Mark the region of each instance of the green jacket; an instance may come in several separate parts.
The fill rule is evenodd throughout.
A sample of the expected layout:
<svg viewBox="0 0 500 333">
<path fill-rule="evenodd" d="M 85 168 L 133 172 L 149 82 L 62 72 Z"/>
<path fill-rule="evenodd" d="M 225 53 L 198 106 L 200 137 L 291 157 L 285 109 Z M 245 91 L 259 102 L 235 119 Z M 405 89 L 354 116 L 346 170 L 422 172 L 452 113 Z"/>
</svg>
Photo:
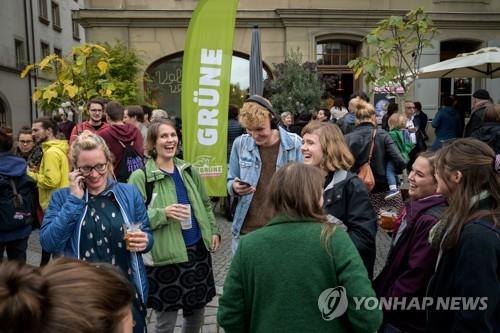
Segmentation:
<svg viewBox="0 0 500 333">
<path fill-rule="evenodd" d="M 165 214 L 165 207 L 178 202 L 173 179 L 159 170 L 153 159 L 148 159 L 146 163 L 147 182 L 154 182 L 152 198 L 148 208 L 148 217 L 154 240 L 154 245 L 151 253 L 154 266 L 160 266 L 188 261 L 187 252 L 182 234 L 181 225 L 178 220 L 167 218 Z M 195 168 L 183 160 L 175 159 L 174 162 L 184 181 L 190 202 L 201 231 L 202 237 L 207 250 L 211 250 L 212 236 L 219 233 L 212 207 L 212 203 L 205 190 L 201 178 Z M 145 185 L 145 178 L 143 170 L 139 169 L 132 173 L 128 182 L 135 185 L 141 193 L 144 199 L 146 198 Z M 192 170 L 187 171 L 188 167 Z"/>
<path fill-rule="evenodd" d="M 389 134 L 398 148 L 402 155 L 405 161 L 409 161 L 409 154 L 414 147 L 415 145 L 405 138 L 401 130 L 396 128 L 395 128 L 391 130 L 390 129 Z"/>
<path fill-rule="evenodd" d="M 42 148 L 43 154 L 38 172 L 34 172 L 28 171 L 28 175 L 34 179 L 37 183 L 39 198 L 40 207 L 45 211 L 48 206 L 52 194 L 55 190 L 69 186 L 69 164 L 67 155 L 69 148 L 67 140 L 50 140 L 42 143 Z"/>
<path fill-rule="evenodd" d="M 377 309 L 369 311 L 363 308 L 357 310 L 353 297 L 375 297 L 367 272 L 357 251 L 346 232 L 337 227 L 331 238 L 331 257 L 320 243 L 321 224 L 309 219 L 300 219 L 278 216 L 269 222 L 267 226 L 242 237 L 225 281 L 223 293 L 219 301 L 218 322 L 227 332 L 376 332 L 382 321 L 382 312 Z M 347 311 L 339 317 L 329 321 L 324 319 L 318 305 L 320 296 L 326 289 L 344 286 L 347 297 Z"/>
</svg>

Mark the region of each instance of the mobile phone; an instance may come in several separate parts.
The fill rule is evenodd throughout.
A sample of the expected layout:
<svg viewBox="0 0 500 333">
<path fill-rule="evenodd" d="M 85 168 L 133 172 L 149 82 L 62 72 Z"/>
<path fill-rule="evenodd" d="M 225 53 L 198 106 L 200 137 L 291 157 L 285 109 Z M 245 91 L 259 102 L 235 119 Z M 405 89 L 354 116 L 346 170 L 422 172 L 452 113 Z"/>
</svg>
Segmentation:
<svg viewBox="0 0 500 333">
<path fill-rule="evenodd" d="M 79 184 L 80 188 L 85 191 L 86 187 L 85 178 L 81 178 L 83 179 L 80 179 Z"/>
<path fill-rule="evenodd" d="M 240 180 L 237 181 L 242 185 L 249 187 L 251 187 L 251 184 L 247 182 L 240 179 Z"/>
</svg>

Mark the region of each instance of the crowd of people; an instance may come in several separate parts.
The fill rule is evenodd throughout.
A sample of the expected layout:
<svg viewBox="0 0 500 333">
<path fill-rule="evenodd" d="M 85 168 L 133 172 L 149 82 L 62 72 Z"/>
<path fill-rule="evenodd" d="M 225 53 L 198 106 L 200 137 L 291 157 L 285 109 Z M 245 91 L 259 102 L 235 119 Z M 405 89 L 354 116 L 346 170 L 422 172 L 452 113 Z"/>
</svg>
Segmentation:
<svg viewBox="0 0 500 333">
<path fill-rule="evenodd" d="M 366 93 L 353 94 L 346 109 L 341 98 L 336 98 L 333 107 L 300 114 L 296 123 L 289 112 L 278 114 L 268 99 L 254 94 L 241 107 L 229 106 L 227 191 L 231 208 L 232 261 L 219 302 L 218 323 L 227 332 L 309 331 L 370 332 L 497 332 L 500 326 L 500 106 L 492 103 L 488 92 L 481 89 L 474 93 L 471 119 L 467 126 L 462 125 L 452 97 L 446 97 L 431 124 L 436 130 L 436 139 L 428 150 L 427 117 L 419 102 L 405 101 L 402 113 L 395 102 L 390 103 L 380 125 Z M 0 249 L 11 262 L 0 265 L 0 321 L 8 326 L 0 332 L 145 332 L 147 307 L 156 313 L 156 332 L 174 332 L 179 309 L 183 314 L 183 332 L 199 332 L 203 324 L 205 308 L 216 294 L 211 254 L 219 249 L 221 240 L 210 197 L 196 168 L 182 158 L 179 125 L 172 121 L 164 110 L 150 111 L 136 105 L 123 107 L 119 102 L 91 99 L 87 104 L 89 120 L 76 124 L 64 111 L 56 117 L 40 117 L 14 135 L 8 128 L 0 128 L 0 200 L 1 206 Z M 487 304 L 480 309 L 459 306 L 445 311 L 433 304 L 421 307 L 366 306 L 359 300 L 376 298 L 398 300 L 477 299 Z M 33 228 L 40 228 L 40 241 L 43 251 L 40 269 L 25 265 L 28 240 Z M 375 277 L 376 232 L 386 232 L 391 238 L 390 249 L 382 271 Z M 407 198 L 403 198 L 400 178 L 406 172 L 409 185 Z M 394 212 L 386 225 L 386 210 Z"/>
</svg>

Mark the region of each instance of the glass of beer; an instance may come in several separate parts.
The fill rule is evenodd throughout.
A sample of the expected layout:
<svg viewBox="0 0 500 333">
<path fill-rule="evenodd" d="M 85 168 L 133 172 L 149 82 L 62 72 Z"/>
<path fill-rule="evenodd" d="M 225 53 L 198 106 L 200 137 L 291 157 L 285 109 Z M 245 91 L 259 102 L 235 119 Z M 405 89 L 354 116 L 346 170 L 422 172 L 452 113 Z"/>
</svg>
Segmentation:
<svg viewBox="0 0 500 333">
<path fill-rule="evenodd" d="M 397 213 L 393 208 L 381 208 L 379 212 L 379 223 L 381 227 L 382 228 L 388 231 L 393 231 L 394 229 L 396 219 L 398 214 Z"/>
<path fill-rule="evenodd" d="M 132 222 L 132 223 L 123 225 L 124 235 L 124 239 L 126 243 L 126 249 L 129 251 L 134 252 L 137 250 L 133 247 L 131 247 L 130 243 L 130 239 L 133 234 L 137 232 L 142 230 L 142 222 Z"/>
</svg>

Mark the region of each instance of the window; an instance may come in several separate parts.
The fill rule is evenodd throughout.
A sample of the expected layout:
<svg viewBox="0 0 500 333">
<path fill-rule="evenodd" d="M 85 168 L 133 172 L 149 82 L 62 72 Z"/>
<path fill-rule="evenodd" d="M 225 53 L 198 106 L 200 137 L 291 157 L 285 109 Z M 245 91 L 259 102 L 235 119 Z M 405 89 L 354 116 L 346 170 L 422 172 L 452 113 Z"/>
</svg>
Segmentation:
<svg viewBox="0 0 500 333">
<path fill-rule="evenodd" d="M 59 6 L 57 3 L 53 2 L 51 3 L 52 15 L 53 29 L 60 32 L 62 30 L 60 20 L 60 13 Z"/>
<path fill-rule="evenodd" d="M 15 42 L 15 48 L 16 64 L 16 68 L 20 70 L 22 70 L 25 66 L 26 65 L 25 60 L 25 53 L 24 42 L 16 39 Z"/>
<path fill-rule="evenodd" d="M 41 53 L 42 59 L 50 55 L 50 47 L 48 43 L 42 42 L 41 43 Z"/>
<path fill-rule="evenodd" d="M 62 57 L 62 49 L 54 47 L 54 54 L 60 57 Z"/>
<path fill-rule="evenodd" d="M 80 41 L 80 36 L 79 25 L 76 20 L 75 21 L 73 18 L 72 23 L 73 39 Z"/>
<path fill-rule="evenodd" d="M 181 117 L 181 94 L 182 72 L 183 53 L 182 52 L 167 56 L 157 61 L 148 67 L 146 72 L 150 79 L 144 81 L 145 96 L 148 96 L 148 102 L 164 109 L 168 109 L 169 116 L 171 115 L 177 117 Z M 247 93 L 249 86 L 249 56 L 246 54 L 234 52 L 232 57 L 230 87 L 230 104 L 242 105 Z M 263 79 L 272 78 L 272 71 L 263 63 Z"/>
<path fill-rule="evenodd" d="M 48 0 L 38 0 L 39 15 L 39 19 L 42 23 L 47 24 L 49 24 L 48 14 L 47 1 Z"/>
<path fill-rule="evenodd" d="M 353 43 L 346 41 L 339 41 L 326 40 L 317 43 L 316 47 L 317 59 L 317 65 L 334 65 L 345 66 L 351 60 L 355 59 L 357 56 L 357 45 Z"/>
</svg>

